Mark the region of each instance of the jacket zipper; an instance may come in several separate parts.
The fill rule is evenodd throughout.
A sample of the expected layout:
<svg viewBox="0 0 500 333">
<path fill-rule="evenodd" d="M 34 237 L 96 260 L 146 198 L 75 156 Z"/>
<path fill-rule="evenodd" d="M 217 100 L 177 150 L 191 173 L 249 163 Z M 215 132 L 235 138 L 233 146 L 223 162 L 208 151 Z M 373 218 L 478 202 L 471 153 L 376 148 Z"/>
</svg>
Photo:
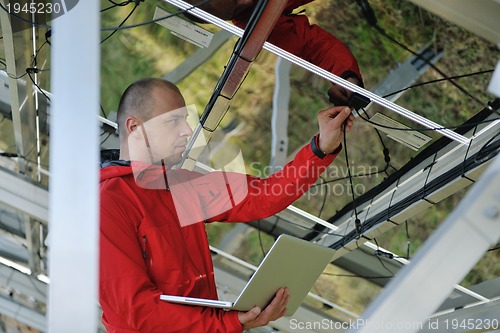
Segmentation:
<svg viewBox="0 0 500 333">
<path fill-rule="evenodd" d="M 145 235 L 142 238 L 143 243 L 142 254 L 143 258 L 146 259 L 147 259 L 147 255 L 146 248 L 147 239 Z"/>
</svg>

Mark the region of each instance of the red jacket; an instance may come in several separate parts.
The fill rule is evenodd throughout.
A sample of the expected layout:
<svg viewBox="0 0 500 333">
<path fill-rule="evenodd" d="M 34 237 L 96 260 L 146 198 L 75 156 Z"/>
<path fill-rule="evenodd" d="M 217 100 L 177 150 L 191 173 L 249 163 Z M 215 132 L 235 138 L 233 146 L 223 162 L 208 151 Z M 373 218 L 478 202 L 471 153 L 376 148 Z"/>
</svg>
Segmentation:
<svg viewBox="0 0 500 333">
<path fill-rule="evenodd" d="M 352 77 L 356 77 L 362 83 L 363 81 L 357 61 L 347 46 L 334 36 L 316 25 L 311 25 L 307 17 L 308 16 L 291 14 L 292 10 L 314 0 L 289 0 L 285 8 L 283 13 L 278 20 L 274 28 L 267 41 L 311 63 L 345 79 Z M 233 19 L 233 23 L 241 28 L 245 28 L 247 22 L 254 8 L 246 10 L 237 17 Z"/>
<path fill-rule="evenodd" d="M 298 153 L 295 160 L 286 165 L 284 169 L 265 179 L 230 173 L 224 175 L 227 182 L 220 182 L 221 172 L 214 172 L 206 175 L 184 170 L 173 170 L 166 172 L 175 174 L 175 181 L 169 176 L 167 185 L 161 167 L 150 167 L 135 177 L 131 166 L 109 166 L 101 169 L 100 252 L 100 302 L 103 312 L 102 321 L 109 332 L 242 332 L 242 327 L 235 311 L 225 311 L 218 309 L 173 304 L 158 300 L 162 293 L 176 295 L 218 299 L 210 251 L 203 222 L 222 221 L 249 221 L 266 217 L 281 211 L 302 195 L 334 159 L 334 154 L 319 159 L 308 145 Z M 179 221 L 177 210 L 192 213 L 200 223 Z M 185 206 L 174 205 L 174 201 L 184 202 Z"/>
</svg>

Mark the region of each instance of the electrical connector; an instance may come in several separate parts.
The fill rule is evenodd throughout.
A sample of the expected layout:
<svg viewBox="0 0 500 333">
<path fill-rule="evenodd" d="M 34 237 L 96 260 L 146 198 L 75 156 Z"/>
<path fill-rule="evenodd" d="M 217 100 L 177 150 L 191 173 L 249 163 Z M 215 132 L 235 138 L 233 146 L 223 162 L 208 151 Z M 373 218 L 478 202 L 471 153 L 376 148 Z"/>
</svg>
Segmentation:
<svg viewBox="0 0 500 333">
<path fill-rule="evenodd" d="M 355 92 L 353 92 L 349 97 L 348 102 L 348 106 L 352 109 L 358 110 L 365 107 L 369 104 L 371 100 L 367 97 Z"/>
</svg>

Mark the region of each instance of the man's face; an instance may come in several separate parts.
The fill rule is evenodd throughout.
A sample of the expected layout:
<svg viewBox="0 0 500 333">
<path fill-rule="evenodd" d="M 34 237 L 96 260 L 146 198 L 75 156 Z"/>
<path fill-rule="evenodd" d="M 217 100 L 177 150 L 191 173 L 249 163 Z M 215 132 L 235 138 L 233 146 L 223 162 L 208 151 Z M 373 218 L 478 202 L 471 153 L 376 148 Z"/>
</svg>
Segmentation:
<svg viewBox="0 0 500 333">
<path fill-rule="evenodd" d="M 131 153 L 131 159 L 144 161 L 150 163 L 157 163 L 164 159 L 165 164 L 172 166 L 178 163 L 182 160 L 182 154 L 185 150 L 188 139 L 192 134 L 192 131 L 186 120 L 188 113 L 184 100 L 181 95 L 176 92 L 163 87 L 159 87 L 154 89 L 151 94 L 153 101 L 150 115 L 150 119 L 136 127 L 129 137 L 129 145 Z"/>
</svg>

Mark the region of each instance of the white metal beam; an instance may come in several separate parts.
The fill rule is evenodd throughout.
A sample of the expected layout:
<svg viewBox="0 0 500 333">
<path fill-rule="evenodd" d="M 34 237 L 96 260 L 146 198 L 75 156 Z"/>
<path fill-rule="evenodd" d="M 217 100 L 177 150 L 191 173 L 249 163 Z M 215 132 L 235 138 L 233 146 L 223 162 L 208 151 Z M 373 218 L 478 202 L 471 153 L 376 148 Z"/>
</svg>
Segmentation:
<svg viewBox="0 0 500 333">
<path fill-rule="evenodd" d="M 1 285 L 7 288 L 16 290 L 23 294 L 32 298 L 39 302 L 44 303 L 46 302 L 47 290 L 47 285 L 34 277 L 21 272 L 13 268 L 4 265 L 0 265 L 0 285 Z"/>
<path fill-rule="evenodd" d="M 290 70 L 292 65 L 290 62 L 278 57 L 275 67 L 275 87 L 273 97 L 273 110 L 271 123 L 272 131 L 271 156 L 270 164 L 272 172 L 277 171 L 283 168 L 287 161 L 288 143 L 288 124 L 289 110 L 290 88 Z"/>
<path fill-rule="evenodd" d="M 46 332 L 47 330 L 46 319 L 44 315 L 38 312 L 20 304 L 11 300 L 7 299 L 3 297 L 0 297 L 0 313 L 1 313 L 20 322 L 33 328 L 41 332 Z"/>
<path fill-rule="evenodd" d="M 50 155 L 51 166 L 50 189 L 50 214 L 49 273 L 50 281 L 48 314 L 49 332 L 63 332 L 88 333 L 97 331 L 98 267 L 98 212 L 99 198 L 98 191 L 99 137 L 97 116 L 99 108 L 100 85 L 99 74 L 100 53 L 99 49 L 100 19 L 98 1 L 80 1 L 72 10 L 54 20 L 53 28 L 56 32 L 52 38 L 51 86 L 54 96 L 51 118 Z M 75 77 L 75 63 L 85 70 Z"/>
<path fill-rule="evenodd" d="M 206 62 L 216 51 L 230 39 L 233 35 L 226 31 L 222 30 L 216 33 L 215 33 L 209 47 L 205 48 L 200 48 L 198 49 L 182 63 L 173 70 L 164 76 L 163 79 L 167 80 L 176 84 L 182 80 L 186 77 L 202 64 Z"/>
<path fill-rule="evenodd" d="M 26 213 L 40 221 L 44 222 L 48 222 L 48 191 L 40 186 L 34 184 L 27 179 L 24 179 L 19 176 L 0 168 L 0 179 L 3 179 L 0 183 L 0 201 L 9 206 Z"/>
</svg>

